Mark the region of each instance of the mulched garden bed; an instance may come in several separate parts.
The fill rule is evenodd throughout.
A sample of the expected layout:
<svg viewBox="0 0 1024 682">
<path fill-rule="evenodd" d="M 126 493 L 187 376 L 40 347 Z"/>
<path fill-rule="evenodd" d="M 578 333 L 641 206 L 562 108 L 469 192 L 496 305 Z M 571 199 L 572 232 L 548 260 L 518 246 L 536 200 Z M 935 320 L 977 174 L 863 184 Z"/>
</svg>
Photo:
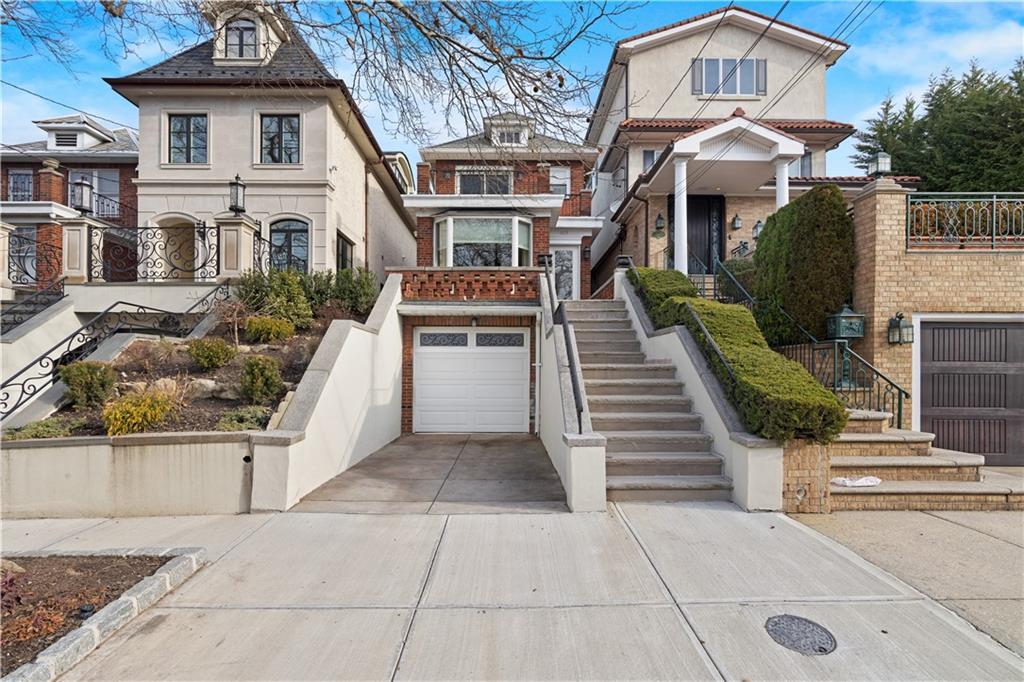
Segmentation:
<svg viewBox="0 0 1024 682">
<path fill-rule="evenodd" d="M 2 605 L 2 625 L 0 629 L 0 647 L 2 654 L 0 673 L 4 675 L 33 660 L 37 654 L 83 623 L 81 606 L 90 605 L 94 614 L 144 578 L 150 576 L 173 557 L 137 556 L 49 556 L 45 557 L 17 557 L 14 561 L 24 572 L 4 571 L 0 594 Z"/>
</svg>

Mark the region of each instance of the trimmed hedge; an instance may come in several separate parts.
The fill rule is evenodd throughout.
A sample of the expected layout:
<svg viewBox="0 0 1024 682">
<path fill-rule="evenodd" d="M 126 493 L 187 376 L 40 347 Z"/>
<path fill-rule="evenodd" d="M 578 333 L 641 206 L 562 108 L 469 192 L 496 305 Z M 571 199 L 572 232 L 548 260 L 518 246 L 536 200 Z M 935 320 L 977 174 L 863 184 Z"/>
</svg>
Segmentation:
<svg viewBox="0 0 1024 682">
<path fill-rule="evenodd" d="M 750 312 L 744 307 L 696 298 L 673 297 L 663 303 L 655 313 L 659 326 L 684 324 L 697 341 L 726 390 L 730 400 L 751 432 L 782 442 L 798 436 L 821 443 L 831 442 L 843 429 L 847 420 L 846 410 L 839 400 L 799 365 L 770 349 Z M 731 376 L 701 332 L 694 315 L 698 316 L 719 348 L 735 374 L 735 379 Z"/>
<path fill-rule="evenodd" d="M 685 274 L 676 270 L 664 270 L 648 268 L 627 269 L 627 276 L 644 303 L 648 311 L 656 310 L 664 301 L 673 296 L 680 296 L 689 297 L 697 295 L 696 287 Z"/>
<path fill-rule="evenodd" d="M 753 259 L 732 259 L 725 261 L 722 265 L 748 294 L 753 295 L 756 273 L 756 269 Z M 718 276 L 718 286 L 723 294 L 735 302 L 743 301 L 747 298 L 738 290 L 733 281 L 727 274 L 721 273 Z"/>
</svg>

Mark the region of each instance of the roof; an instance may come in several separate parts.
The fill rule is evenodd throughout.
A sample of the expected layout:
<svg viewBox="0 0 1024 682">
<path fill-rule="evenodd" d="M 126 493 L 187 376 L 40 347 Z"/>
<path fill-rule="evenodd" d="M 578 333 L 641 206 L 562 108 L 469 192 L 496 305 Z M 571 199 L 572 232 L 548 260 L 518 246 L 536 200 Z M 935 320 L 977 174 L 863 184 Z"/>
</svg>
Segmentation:
<svg viewBox="0 0 1024 682">
<path fill-rule="evenodd" d="M 789 184 L 826 184 L 849 185 L 859 186 L 875 180 L 875 177 L 866 175 L 862 176 L 823 176 L 789 177 Z M 884 177 L 892 180 L 901 185 L 914 185 L 919 184 L 922 180 L 921 176 L 899 175 L 888 175 Z M 774 179 L 765 184 L 774 185 Z"/>
<path fill-rule="evenodd" d="M 688 132 L 719 123 L 728 119 L 678 119 L 660 118 L 656 119 L 642 118 L 628 118 L 620 123 L 619 129 L 641 131 L 657 130 L 673 132 Z M 793 119 L 755 119 L 759 123 L 786 133 L 820 131 L 841 131 L 852 132 L 856 129 L 852 124 L 822 119 L 797 120 Z"/>
<path fill-rule="evenodd" d="M 119 128 L 109 131 L 114 138 L 113 142 L 101 142 L 91 147 L 74 149 L 48 149 L 46 140 L 36 141 L 10 145 L 6 145 L 3 151 L 10 152 L 37 155 L 44 154 L 48 157 L 81 155 L 83 156 L 104 154 L 108 153 L 137 156 L 139 150 L 138 141 L 134 133 L 124 128 Z"/>
<path fill-rule="evenodd" d="M 431 146 L 421 148 L 420 152 L 441 151 L 448 149 L 463 149 L 468 148 L 501 150 L 519 153 L 523 151 L 535 151 L 539 153 L 548 152 L 562 153 L 571 152 L 594 154 L 598 153 L 595 148 L 570 142 L 539 133 L 532 134 L 525 145 L 509 147 L 494 144 L 491 138 L 482 133 L 478 133 Z"/>
</svg>

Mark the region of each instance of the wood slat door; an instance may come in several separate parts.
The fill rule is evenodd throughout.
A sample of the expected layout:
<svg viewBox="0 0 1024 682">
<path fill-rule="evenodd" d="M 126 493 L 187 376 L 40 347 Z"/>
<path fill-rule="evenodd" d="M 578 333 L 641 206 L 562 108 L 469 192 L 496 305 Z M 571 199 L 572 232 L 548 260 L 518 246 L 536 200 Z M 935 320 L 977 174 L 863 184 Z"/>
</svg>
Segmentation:
<svg viewBox="0 0 1024 682">
<path fill-rule="evenodd" d="M 986 455 L 986 464 L 997 466 L 1024 465 L 1024 323 L 923 322 L 921 328 L 921 388 L 920 392 L 921 430 L 936 434 L 934 446 Z"/>
</svg>

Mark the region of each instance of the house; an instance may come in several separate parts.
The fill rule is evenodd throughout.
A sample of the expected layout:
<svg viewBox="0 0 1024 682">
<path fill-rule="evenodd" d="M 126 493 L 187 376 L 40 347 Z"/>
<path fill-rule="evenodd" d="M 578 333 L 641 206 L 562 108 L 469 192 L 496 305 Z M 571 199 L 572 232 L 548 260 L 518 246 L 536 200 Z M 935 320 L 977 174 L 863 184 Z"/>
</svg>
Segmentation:
<svg viewBox="0 0 1024 682">
<path fill-rule="evenodd" d="M 590 242 L 602 222 L 590 216 L 590 191 L 585 184 L 598 150 L 544 135 L 533 120 L 510 112 L 486 118 L 479 133 L 419 150 L 423 161 L 417 166 L 417 193 L 404 196 L 405 206 L 417 216 L 417 267 L 396 268 L 402 275 L 404 340 L 403 387 L 403 431 L 529 431 L 534 421 L 535 349 L 539 307 L 540 257 L 550 254 L 558 300 L 590 297 Z"/>
<path fill-rule="evenodd" d="M 273 267 L 290 267 L 303 271 L 367 267 L 383 278 L 385 264 L 412 263 L 415 252 L 414 223 L 402 206 L 402 185 L 342 80 L 334 77 L 285 18 L 264 4 L 211 3 L 206 6 L 214 37 L 136 74 L 106 79 L 114 90 L 139 107 L 138 217 L 140 225 L 160 228 L 168 240 L 178 233 L 194 234 L 242 212 L 258 223 L 259 250 Z M 231 206 L 229 183 L 236 176 L 244 185 L 244 206 Z M 193 262 L 188 268 L 197 273 L 210 269 L 204 262 Z"/>
</svg>

